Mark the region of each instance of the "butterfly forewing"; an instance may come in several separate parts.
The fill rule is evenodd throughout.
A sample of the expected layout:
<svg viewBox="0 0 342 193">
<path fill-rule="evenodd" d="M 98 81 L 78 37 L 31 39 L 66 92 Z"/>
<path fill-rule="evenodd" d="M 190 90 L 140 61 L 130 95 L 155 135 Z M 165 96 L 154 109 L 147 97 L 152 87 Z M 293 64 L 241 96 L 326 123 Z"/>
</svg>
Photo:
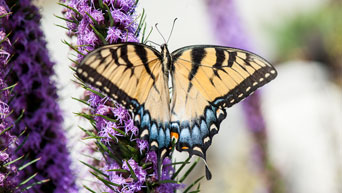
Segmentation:
<svg viewBox="0 0 342 193">
<path fill-rule="evenodd" d="M 172 73 L 174 90 L 171 107 L 171 119 L 172 125 L 171 132 L 179 133 L 177 149 L 181 151 L 185 150 L 192 154 L 196 154 L 205 158 L 205 153 L 211 142 L 212 138 L 218 131 L 221 121 L 227 116 L 224 107 L 229 107 L 245 98 L 261 86 L 275 78 L 277 73 L 273 67 L 264 59 L 250 52 L 233 48 L 217 46 L 189 46 L 177 50 L 172 53 L 173 63 L 173 69 Z"/>
<path fill-rule="evenodd" d="M 140 104 L 144 103 L 155 81 L 155 75 L 150 69 L 160 68 L 160 60 L 154 50 L 148 49 L 141 45 L 133 43 L 129 44 L 117 44 L 104 46 L 93 51 L 86 56 L 77 67 L 77 74 L 81 79 L 104 92 L 110 97 L 127 107 L 132 108 L 130 105 L 134 100 Z"/>
<path fill-rule="evenodd" d="M 119 103 L 127 108 L 131 109 L 135 115 L 135 123 L 140 129 L 140 133 L 141 137 L 146 139 L 150 142 L 152 149 L 165 149 L 169 147 L 170 139 L 170 134 L 167 126 L 170 120 L 169 97 L 169 92 L 167 82 L 162 72 L 162 62 L 160 58 L 160 53 L 151 47 L 142 44 L 134 43 L 124 43 L 120 44 L 115 44 L 101 47 L 88 54 L 81 62 L 76 69 L 76 73 L 82 80 L 99 89 Z"/>
</svg>

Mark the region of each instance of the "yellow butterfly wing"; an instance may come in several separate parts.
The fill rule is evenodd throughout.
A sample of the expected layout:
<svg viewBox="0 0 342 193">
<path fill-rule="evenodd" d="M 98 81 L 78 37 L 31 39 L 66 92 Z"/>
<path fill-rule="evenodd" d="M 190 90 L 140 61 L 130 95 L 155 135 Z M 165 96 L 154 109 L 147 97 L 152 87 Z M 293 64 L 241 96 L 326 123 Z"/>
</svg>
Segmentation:
<svg viewBox="0 0 342 193">
<path fill-rule="evenodd" d="M 93 51 L 86 56 L 77 67 L 76 72 L 77 76 L 87 83 L 99 89 L 128 109 L 131 109 L 135 115 L 135 125 L 140 128 L 140 136 L 145 139 L 149 140 L 152 149 L 156 149 L 160 150 L 168 148 L 170 144 L 170 133 L 169 129 L 170 113 L 170 104 L 169 89 L 167 84 L 167 80 L 162 71 L 162 63 L 159 52 L 153 48 L 142 44 L 134 43 L 120 43 L 101 47 Z"/>
<path fill-rule="evenodd" d="M 191 155 L 195 154 L 205 158 L 206 150 L 210 146 L 213 136 L 218 133 L 219 127 L 221 122 L 226 116 L 225 107 L 229 107 L 245 98 L 258 88 L 275 78 L 277 73 L 271 64 L 259 56 L 250 52 L 233 48 L 218 46 L 200 46 L 190 46 L 179 49 L 172 53 L 173 63 L 173 69 L 172 73 L 173 79 L 173 96 L 171 104 L 171 136 L 177 140 L 177 150 L 182 151 L 188 151 Z"/>
</svg>

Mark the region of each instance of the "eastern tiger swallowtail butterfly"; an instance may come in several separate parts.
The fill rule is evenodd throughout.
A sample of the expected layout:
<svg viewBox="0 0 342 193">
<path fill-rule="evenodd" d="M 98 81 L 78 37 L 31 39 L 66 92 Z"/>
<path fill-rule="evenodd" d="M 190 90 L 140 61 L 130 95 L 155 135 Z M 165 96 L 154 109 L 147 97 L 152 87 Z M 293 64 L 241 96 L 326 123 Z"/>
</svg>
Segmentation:
<svg viewBox="0 0 342 193">
<path fill-rule="evenodd" d="M 138 43 L 119 43 L 101 47 L 91 52 L 81 61 L 76 70 L 77 76 L 88 84 L 98 88 L 120 104 L 134 113 L 134 121 L 140 132 L 140 137 L 149 141 L 151 150 L 156 150 L 159 160 L 168 155 L 173 140 L 178 151 L 187 151 L 191 157 L 194 154 L 206 159 L 206 152 L 212 141 L 213 136 L 218 133 L 221 121 L 226 117 L 225 108 L 234 105 L 277 76 L 276 70 L 269 62 L 257 55 L 244 50 L 228 47 L 208 45 L 197 45 L 180 48 L 170 54 L 166 44 L 161 45 L 161 52 L 152 47 Z M 172 80 L 172 90 L 170 96 L 169 83 L 169 76 Z M 207 179 L 211 179 L 211 174 L 206 166 Z"/>
</svg>

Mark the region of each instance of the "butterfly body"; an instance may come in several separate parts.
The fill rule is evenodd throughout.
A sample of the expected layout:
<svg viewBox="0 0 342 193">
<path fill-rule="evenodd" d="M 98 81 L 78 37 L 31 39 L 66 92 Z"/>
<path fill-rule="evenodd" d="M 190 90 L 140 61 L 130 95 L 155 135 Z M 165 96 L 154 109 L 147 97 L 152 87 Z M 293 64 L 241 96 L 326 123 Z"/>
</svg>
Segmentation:
<svg viewBox="0 0 342 193">
<path fill-rule="evenodd" d="M 176 149 L 180 151 L 187 151 L 190 155 L 195 154 L 205 159 L 207 149 L 210 145 L 214 135 L 218 133 L 221 121 L 227 116 L 225 109 L 244 99 L 258 88 L 275 78 L 277 74 L 275 69 L 264 59 L 250 52 L 234 48 L 208 45 L 187 46 L 170 53 L 166 44 L 161 46 L 161 52 L 149 46 L 137 43 L 119 43 L 98 48 L 87 55 L 77 67 L 76 73 L 82 80 L 98 88 L 122 105 L 134 113 L 135 125 L 140 129 L 140 137 L 149 141 L 151 149 L 156 151 L 161 158 L 167 155 L 170 149 L 172 141 L 176 141 Z M 169 78 L 171 76 L 172 92 L 169 92 Z"/>
</svg>

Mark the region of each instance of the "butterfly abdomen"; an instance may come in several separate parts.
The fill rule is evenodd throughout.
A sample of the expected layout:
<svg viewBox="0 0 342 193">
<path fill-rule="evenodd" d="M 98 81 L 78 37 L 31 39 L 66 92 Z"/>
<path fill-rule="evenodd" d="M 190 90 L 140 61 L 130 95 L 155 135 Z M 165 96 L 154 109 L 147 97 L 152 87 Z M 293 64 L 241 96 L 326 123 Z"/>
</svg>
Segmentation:
<svg viewBox="0 0 342 193">
<path fill-rule="evenodd" d="M 171 67 L 172 62 L 171 60 L 171 56 L 168 49 L 166 44 L 162 44 L 164 45 L 161 45 L 161 54 L 163 70 L 164 75 L 168 77 Z"/>
</svg>

